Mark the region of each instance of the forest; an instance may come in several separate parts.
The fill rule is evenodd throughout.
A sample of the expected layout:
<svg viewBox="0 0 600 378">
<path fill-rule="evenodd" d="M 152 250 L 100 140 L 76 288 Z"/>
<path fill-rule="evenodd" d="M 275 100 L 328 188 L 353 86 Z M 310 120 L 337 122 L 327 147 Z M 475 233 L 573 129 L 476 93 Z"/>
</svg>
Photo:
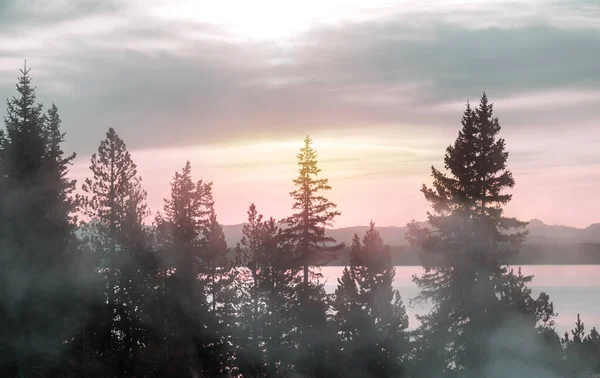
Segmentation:
<svg viewBox="0 0 600 378">
<path fill-rule="evenodd" d="M 85 182 L 75 182 L 68 173 L 76 154 L 62 150 L 65 138 L 57 105 L 45 109 L 37 100 L 29 70 L 24 68 L 18 80 L 14 97 L 8 98 L 0 144 L 0 377 L 409 377 L 440 378 L 519 377 L 589 377 L 600 373 L 600 334 L 577 317 L 570 332 L 560 336 L 554 328 L 555 307 L 546 292 L 534 297 L 529 286 L 533 279 L 510 267 L 527 235 L 527 223 L 503 214 L 515 181 L 507 165 L 509 156 L 493 106 L 484 92 L 476 106 L 464 106 L 456 140 L 446 148 L 442 169 L 431 167 L 431 183 L 420 190 L 430 205 L 426 224 L 411 222 L 406 237 L 425 273 L 412 279 L 420 290 L 417 298 L 406 298 L 393 287 L 395 271 L 389 247 L 384 245 L 373 221 L 365 235 L 356 235 L 348 247 L 326 235 L 325 231 L 342 212 L 326 196 L 332 188 L 319 167 L 317 154 L 308 135 L 297 156 L 297 177 L 290 185 L 290 213 L 285 219 L 273 219 L 249 203 L 241 242 L 228 246 L 214 208 L 211 181 L 195 180 L 190 161 L 172 176 L 170 193 L 161 210 L 151 214 L 146 203 L 146 191 L 124 140 L 110 127 L 91 159 Z M 326 293 L 318 268 L 333 261 L 344 247 L 351 251 L 334 293 Z M 406 304 L 427 301 L 434 307 L 409 331 Z"/>
</svg>

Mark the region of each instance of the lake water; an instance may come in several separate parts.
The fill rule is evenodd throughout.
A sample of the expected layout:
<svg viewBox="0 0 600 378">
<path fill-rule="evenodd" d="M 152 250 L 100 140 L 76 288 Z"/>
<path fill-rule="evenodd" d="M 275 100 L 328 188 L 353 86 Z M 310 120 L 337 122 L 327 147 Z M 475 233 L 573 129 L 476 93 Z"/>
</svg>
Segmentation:
<svg viewBox="0 0 600 378">
<path fill-rule="evenodd" d="M 578 312 L 585 325 L 586 333 L 595 325 L 600 331 L 600 265 L 526 265 L 521 267 L 523 275 L 534 275 L 533 281 L 529 284 L 535 297 L 542 291 L 547 293 L 554 304 L 555 312 L 559 314 L 555 319 L 555 327 L 560 336 L 573 328 Z M 412 275 L 423 273 L 423 268 L 418 266 L 397 266 L 394 287 L 399 290 L 405 304 L 409 319 L 409 325 L 412 330 L 418 324 L 415 315 L 426 313 L 429 308 L 425 306 L 410 307 L 409 300 L 418 294 L 418 289 L 412 281 Z M 324 267 L 320 270 L 324 277 L 326 290 L 331 293 L 337 285 L 337 278 L 341 277 L 344 267 Z M 516 272 L 519 266 L 513 266 Z"/>
</svg>

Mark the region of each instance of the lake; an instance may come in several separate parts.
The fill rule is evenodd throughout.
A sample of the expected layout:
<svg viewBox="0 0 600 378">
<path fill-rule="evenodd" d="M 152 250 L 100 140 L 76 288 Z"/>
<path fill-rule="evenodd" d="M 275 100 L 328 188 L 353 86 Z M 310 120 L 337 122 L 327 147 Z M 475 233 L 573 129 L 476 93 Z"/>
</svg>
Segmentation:
<svg viewBox="0 0 600 378">
<path fill-rule="evenodd" d="M 559 313 L 555 319 L 555 327 L 561 338 L 565 331 L 569 331 L 573 328 L 578 312 L 585 325 L 586 333 L 595 325 L 600 331 L 600 265 L 521 265 L 523 275 L 534 275 L 530 287 L 535 297 L 542 291 L 547 293 L 554 304 L 555 313 Z M 396 266 L 396 274 L 394 284 L 395 288 L 399 290 L 406 307 L 409 318 L 409 327 L 412 329 L 416 327 L 417 321 L 414 315 L 426 313 L 429 308 L 419 306 L 411 307 L 408 300 L 418 295 L 418 290 L 411 278 L 413 274 L 422 274 L 423 268 L 419 266 Z M 344 267 L 328 266 L 321 269 L 325 282 L 327 292 L 333 293 L 337 284 L 337 278 L 341 277 Z M 519 266 L 513 266 L 516 272 Z"/>
</svg>

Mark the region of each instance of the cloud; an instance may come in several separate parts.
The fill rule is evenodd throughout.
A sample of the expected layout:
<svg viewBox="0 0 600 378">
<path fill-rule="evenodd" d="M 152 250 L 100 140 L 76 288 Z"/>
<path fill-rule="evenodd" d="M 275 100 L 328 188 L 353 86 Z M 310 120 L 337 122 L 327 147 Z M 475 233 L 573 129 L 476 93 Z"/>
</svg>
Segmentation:
<svg viewBox="0 0 600 378">
<path fill-rule="evenodd" d="M 599 57 L 600 33 L 596 30 L 569 30 L 542 24 L 516 28 L 491 28 L 480 30 L 473 30 L 466 27 L 439 23 L 428 26 L 428 38 L 409 40 L 401 37 L 412 35 L 416 31 L 400 22 L 393 22 L 386 24 L 360 25 L 322 32 L 314 38 L 322 42 L 317 48 L 304 50 L 310 71 L 327 65 L 334 80 L 344 81 L 351 77 L 356 81 L 368 82 L 375 90 L 377 85 L 395 85 L 399 83 L 422 82 L 430 85 L 417 92 L 430 104 L 444 99 L 465 97 L 473 93 L 478 95 L 485 88 L 496 96 L 506 96 L 559 88 L 596 88 L 600 80 L 595 64 Z"/>
<path fill-rule="evenodd" d="M 245 40 L 226 27 L 226 19 L 211 23 L 211 19 L 160 15 L 161 3 L 152 0 L 145 9 L 141 3 L 131 0 L 124 2 L 30 2 L 24 6 L 4 2 L 0 22 L 0 97 L 14 95 L 14 80 L 24 57 L 28 58 L 41 101 L 58 103 L 70 146 L 85 156 L 93 151 L 109 125 L 116 128 L 133 149 L 191 145 L 247 139 L 296 137 L 314 131 L 363 129 L 375 133 L 392 126 L 400 135 L 418 126 L 426 134 L 441 129 L 453 136 L 466 99 L 476 102 L 482 91 L 486 89 L 506 127 L 562 127 L 573 122 L 590 122 L 600 117 L 594 102 L 600 80 L 596 63 L 600 60 L 600 33 L 593 17 L 599 10 L 593 1 L 563 2 L 536 1 L 530 2 L 443 2 L 437 8 L 432 2 L 410 3 L 381 2 L 364 18 L 346 9 L 347 17 L 314 24 L 303 33 L 283 41 Z M 225 16 L 218 8 L 206 13 Z M 319 10 L 316 15 L 332 15 L 331 11 Z"/>
</svg>

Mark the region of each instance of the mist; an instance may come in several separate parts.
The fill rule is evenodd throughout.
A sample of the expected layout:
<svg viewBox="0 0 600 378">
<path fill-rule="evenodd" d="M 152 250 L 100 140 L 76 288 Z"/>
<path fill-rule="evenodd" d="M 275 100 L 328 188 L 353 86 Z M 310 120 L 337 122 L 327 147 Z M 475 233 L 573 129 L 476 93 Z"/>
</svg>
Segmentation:
<svg viewBox="0 0 600 378">
<path fill-rule="evenodd" d="M 600 376 L 600 274 L 600 232 L 597 195 L 598 54 L 600 6 L 589 1 L 540 1 L 510 4 L 504 1 L 376 2 L 207 4 L 184 0 L 47 2 L 6 0 L 0 4 L 0 95 L 6 98 L 0 137 L 0 377 L 13 377 L 430 378 L 588 378 Z"/>
<path fill-rule="evenodd" d="M 17 96 L 9 100 L 1 146 L 2 188 L 2 299 L 3 329 L 1 370 L 4 376 L 196 376 L 249 377 L 351 376 L 364 377 L 582 377 L 599 372 L 598 331 L 586 327 L 579 316 L 567 327 L 556 328 L 557 313 L 551 297 L 545 291 L 531 291 L 535 278 L 510 265 L 542 239 L 568 251 L 577 240 L 594 243 L 590 231 L 564 228 L 561 235 L 554 235 L 538 220 L 533 234 L 528 232 L 528 223 L 504 216 L 501 209 L 512 198 L 502 189 L 514 186 L 513 176 L 506 168 L 504 140 L 495 138 L 501 128 L 484 93 L 476 110 L 467 105 L 458 139 L 446 149 L 446 174 L 432 167 L 433 189 L 424 185 L 421 191 L 433 206 L 426 222 L 411 222 L 404 228 L 378 228 L 373 221 L 367 228 L 332 229 L 332 221 L 342 213 L 323 193 L 333 189 L 318 167 L 317 153 L 308 135 L 297 157 L 299 177 L 293 181 L 291 215 L 280 220 L 264 217 L 252 203 L 247 211 L 247 222 L 234 228 L 221 226 L 216 212 L 212 181 L 194 177 L 190 161 L 173 174 L 162 211 L 150 212 L 141 176 L 124 140 L 111 127 L 90 160 L 90 173 L 81 185 L 68 177 L 74 154 L 68 155 L 61 148 L 67 134 L 60 131 L 61 120 L 54 105 L 47 111 L 37 102 L 27 66 L 17 84 Z M 412 273 L 413 289 L 407 290 L 408 278 L 396 274 L 413 261 L 423 266 Z M 544 266 L 561 254 L 530 254 L 527 262 Z M 472 159 L 479 170 L 491 169 L 484 177 L 478 170 L 464 170 L 462 159 Z M 486 168 L 481 156 L 500 161 Z M 331 275 L 331 269 L 343 262 L 343 272 Z M 493 154 L 489 156 L 473 152 L 484 147 Z M 591 255 L 580 263 L 596 263 Z M 402 240 L 391 248 L 387 241 Z"/>
</svg>

